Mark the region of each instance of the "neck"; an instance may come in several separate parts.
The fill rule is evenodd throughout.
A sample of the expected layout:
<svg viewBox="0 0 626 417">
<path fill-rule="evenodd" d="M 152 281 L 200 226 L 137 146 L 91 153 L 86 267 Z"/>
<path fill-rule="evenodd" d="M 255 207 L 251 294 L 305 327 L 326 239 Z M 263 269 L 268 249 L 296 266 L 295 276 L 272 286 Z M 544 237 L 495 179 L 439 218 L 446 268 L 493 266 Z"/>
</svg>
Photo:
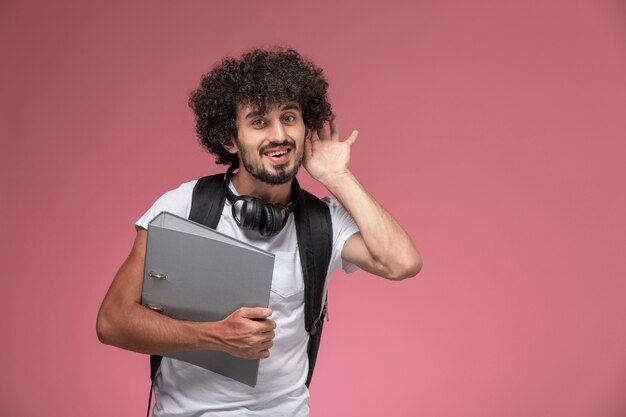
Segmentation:
<svg viewBox="0 0 626 417">
<path fill-rule="evenodd" d="M 268 184 L 259 180 L 251 175 L 244 169 L 239 169 L 233 176 L 231 181 L 239 195 L 247 195 L 261 199 L 264 203 L 279 204 L 287 204 L 291 202 L 292 195 L 291 190 L 291 184 L 292 180 L 284 184 L 274 185 Z"/>
</svg>

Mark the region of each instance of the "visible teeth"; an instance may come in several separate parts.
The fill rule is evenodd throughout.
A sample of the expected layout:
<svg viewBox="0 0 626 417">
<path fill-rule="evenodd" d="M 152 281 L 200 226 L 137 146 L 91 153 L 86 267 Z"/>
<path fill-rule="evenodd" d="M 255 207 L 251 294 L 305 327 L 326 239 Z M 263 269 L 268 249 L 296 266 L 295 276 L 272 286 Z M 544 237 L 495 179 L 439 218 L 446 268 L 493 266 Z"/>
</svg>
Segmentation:
<svg viewBox="0 0 626 417">
<path fill-rule="evenodd" d="M 288 152 L 285 150 L 281 151 L 277 151 L 269 153 L 267 154 L 270 156 L 274 156 L 272 157 L 279 156 L 286 154 Z"/>
</svg>

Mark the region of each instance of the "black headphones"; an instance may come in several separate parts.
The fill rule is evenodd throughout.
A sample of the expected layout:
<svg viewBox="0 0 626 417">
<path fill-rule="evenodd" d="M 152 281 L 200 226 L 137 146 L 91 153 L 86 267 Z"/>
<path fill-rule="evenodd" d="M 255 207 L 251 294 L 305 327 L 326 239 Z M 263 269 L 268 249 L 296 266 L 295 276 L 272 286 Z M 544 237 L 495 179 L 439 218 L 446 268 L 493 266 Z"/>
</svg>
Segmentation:
<svg viewBox="0 0 626 417">
<path fill-rule="evenodd" d="M 294 209 L 299 198 L 300 192 L 299 184 L 294 176 L 291 186 L 292 197 L 292 201 L 289 205 L 265 203 L 261 200 L 255 197 L 244 195 L 237 196 L 229 189 L 229 184 L 237 165 L 231 165 L 228 169 L 225 176 L 225 194 L 232 207 L 232 214 L 235 221 L 241 228 L 245 229 L 256 230 L 263 236 L 268 237 L 276 235 L 282 230 L 286 223 L 289 215 Z M 239 211 L 235 203 L 242 202 Z"/>
</svg>

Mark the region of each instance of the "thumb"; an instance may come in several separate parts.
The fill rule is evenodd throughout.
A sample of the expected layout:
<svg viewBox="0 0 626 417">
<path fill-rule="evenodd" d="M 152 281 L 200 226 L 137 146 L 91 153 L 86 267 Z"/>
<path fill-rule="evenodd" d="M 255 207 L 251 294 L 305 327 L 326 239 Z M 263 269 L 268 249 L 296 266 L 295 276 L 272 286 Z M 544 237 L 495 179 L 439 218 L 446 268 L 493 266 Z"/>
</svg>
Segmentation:
<svg viewBox="0 0 626 417">
<path fill-rule="evenodd" d="M 254 319 L 264 319 L 268 317 L 272 314 L 272 310 L 268 308 L 260 307 L 249 308 L 247 307 L 243 307 L 239 309 L 240 316 L 243 318 Z"/>
</svg>

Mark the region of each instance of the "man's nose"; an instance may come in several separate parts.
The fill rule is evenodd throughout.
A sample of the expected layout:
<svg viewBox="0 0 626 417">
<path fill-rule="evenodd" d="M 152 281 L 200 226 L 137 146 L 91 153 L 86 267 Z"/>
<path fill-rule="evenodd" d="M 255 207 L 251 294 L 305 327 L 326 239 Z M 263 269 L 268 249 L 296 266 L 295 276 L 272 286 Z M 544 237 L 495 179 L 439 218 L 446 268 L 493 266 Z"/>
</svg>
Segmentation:
<svg viewBox="0 0 626 417">
<path fill-rule="evenodd" d="M 278 122 L 274 122 L 271 132 L 272 137 L 270 138 L 272 141 L 281 142 L 287 139 L 287 134 L 285 128 L 282 123 Z"/>
</svg>

